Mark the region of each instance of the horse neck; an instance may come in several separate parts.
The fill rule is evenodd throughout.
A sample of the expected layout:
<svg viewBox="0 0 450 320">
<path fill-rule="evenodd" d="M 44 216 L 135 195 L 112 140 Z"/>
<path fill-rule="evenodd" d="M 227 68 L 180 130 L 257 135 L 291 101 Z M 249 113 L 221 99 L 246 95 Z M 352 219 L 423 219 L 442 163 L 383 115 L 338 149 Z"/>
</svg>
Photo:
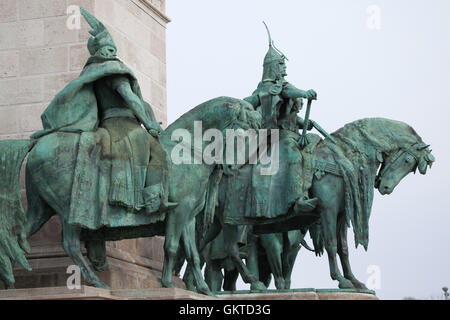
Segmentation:
<svg viewBox="0 0 450 320">
<path fill-rule="evenodd" d="M 409 146 L 415 143 L 421 142 L 421 139 L 410 126 L 402 122 L 381 118 L 369 118 L 353 122 L 336 131 L 333 135 L 343 141 L 347 148 L 352 151 L 368 155 L 378 152 L 389 154 L 398 150 L 401 148 Z"/>
<path fill-rule="evenodd" d="M 231 125 L 236 119 L 238 113 L 229 108 L 218 106 L 217 107 L 209 105 L 208 102 L 193 109 L 182 116 L 173 123 L 164 131 L 163 135 L 171 136 L 174 131 L 178 129 L 182 129 L 187 130 L 190 134 L 194 134 L 196 124 L 201 123 L 202 133 L 209 129 L 215 129 L 222 131 Z"/>
<path fill-rule="evenodd" d="M 227 128 L 231 128 L 236 120 L 237 113 L 229 108 L 224 108 L 220 107 L 214 108 L 202 108 L 203 104 L 182 116 L 167 128 L 160 137 L 160 141 L 169 158 L 169 162 L 172 162 L 171 155 L 173 148 L 181 142 L 172 140 L 173 133 L 177 130 L 185 130 L 190 138 L 190 147 L 193 164 L 194 162 L 194 154 L 198 157 L 202 157 L 205 146 L 203 139 L 204 132 L 210 129 L 214 129 L 220 131 L 222 135 Z M 214 168 L 215 164 L 210 166 Z M 196 142 L 200 139 L 200 143 Z"/>
</svg>

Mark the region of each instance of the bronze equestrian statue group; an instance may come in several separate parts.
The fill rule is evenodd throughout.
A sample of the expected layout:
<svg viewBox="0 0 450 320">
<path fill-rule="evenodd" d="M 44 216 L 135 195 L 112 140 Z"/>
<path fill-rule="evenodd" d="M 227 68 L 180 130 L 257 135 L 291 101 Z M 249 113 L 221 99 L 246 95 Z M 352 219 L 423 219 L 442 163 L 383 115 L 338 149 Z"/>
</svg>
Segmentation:
<svg viewBox="0 0 450 320">
<path fill-rule="evenodd" d="M 117 49 L 109 32 L 101 22 L 81 7 L 81 13 L 92 28 L 88 48 L 91 55 L 79 77 L 68 84 L 53 100 L 42 115 L 43 130 L 35 133 L 27 140 L 6 140 L 0 142 L 0 278 L 8 289 L 14 288 L 13 266 L 17 262 L 30 271 L 26 256 L 30 249 L 27 239 L 35 233 L 54 215 L 58 215 L 62 225 L 62 241 L 64 250 L 79 267 L 85 280 L 98 288 L 106 287 L 92 270 L 103 271 L 108 268 L 104 242 L 159 235 L 165 236 L 162 286 L 173 287 L 172 274 L 186 260 L 188 265 L 185 277 L 188 288 L 210 295 L 215 291 L 235 289 L 238 275 L 255 290 L 265 290 L 273 274 L 277 289 L 290 289 L 292 269 L 301 245 L 320 254 L 326 249 L 332 279 L 337 280 L 340 288 L 366 288 L 352 273 L 348 256 L 347 229 L 353 227 L 356 244 L 367 248 L 369 240 L 369 220 L 375 188 L 382 194 L 390 194 L 406 175 L 417 170 L 423 175 L 435 160 L 428 146 L 410 126 L 398 121 L 376 118 L 353 121 L 330 135 L 310 118 L 311 107 L 318 94 L 313 90 L 301 90 L 286 81 L 286 56 L 275 47 L 269 32 L 269 49 L 264 59 L 262 79 L 253 94 L 244 99 L 221 97 L 203 103 L 189 111 L 163 131 L 150 106 L 143 100 L 138 82 L 132 71 L 117 58 Z M 27 212 L 22 208 L 19 182 L 20 168 L 27 154 L 26 175 Z M 243 144 L 237 147 L 228 135 L 229 131 L 244 133 Z M 242 161 L 229 161 L 229 145 Z M 314 249 L 309 248 L 303 237 L 309 232 L 313 240 Z M 214 147 L 198 139 L 215 136 Z M 256 133 L 257 145 L 244 136 L 249 132 Z M 82 240 L 87 248 L 87 260 L 81 253 Z M 306 102 L 305 118 L 297 116 L 304 106 Z M 307 134 L 314 128 L 323 135 Z M 337 265 L 337 254 L 340 258 L 343 274 Z M 254 154 L 265 154 L 266 158 L 257 158 Z M 206 263 L 205 277 L 200 269 Z M 213 150 L 215 156 L 203 158 Z"/>
</svg>

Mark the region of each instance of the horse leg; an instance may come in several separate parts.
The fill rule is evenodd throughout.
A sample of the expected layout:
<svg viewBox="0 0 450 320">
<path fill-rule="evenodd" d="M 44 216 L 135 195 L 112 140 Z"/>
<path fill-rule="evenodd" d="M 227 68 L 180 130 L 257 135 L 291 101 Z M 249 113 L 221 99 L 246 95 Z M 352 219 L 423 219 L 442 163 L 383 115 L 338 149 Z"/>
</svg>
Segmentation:
<svg viewBox="0 0 450 320">
<path fill-rule="evenodd" d="M 196 243 L 195 238 L 196 233 L 195 226 L 195 219 L 191 219 L 189 223 L 184 227 L 182 236 L 186 257 L 186 259 L 191 267 L 192 273 L 195 280 L 196 286 L 198 292 L 203 293 L 207 295 L 213 295 L 203 277 L 201 272 L 200 257 L 198 252 Z"/>
<path fill-rule="evenodd" d="M 106 255 L 106 246 L 104 240 L 90 240 L 85 242 L 85 246 L 87 251 L 87 256 L 89 260 L 92 264 L 95 270 L 101 272 L 105 271 L 108 267 L 108 263 Z"/>
<path fill-rule="evenodd" d="M 239 272 L 242 278 L 245 283 L 250 283 L 252 290 L 267 290 L 263 283 L 258 280 L 248 269 L 240 257 L 239 247 L 238 245 L 239 231 L 237 227 L 232 225 L 223 224 L 225 250 L 227 254 L 231 259 Z"/>
<path fill-rule="evenodd" d="M 173 273 L 175 265 L 177 259 L 177 255 L 181 237 L 188 222 L 190 226 L 189 232 L 185 232 L 185 236 L 183 241 L 187 262 L 193 264 L 194 273 L 197 283 L 197 288 L 200 292 L 211 293 L 206 283 L 201 275 L 200 260 L 195 241 L 195 216 L 200 210 L 195 209 L 195 199 L 199 199 L 196 197 L 189 197 L 182 200 L 179 205 L 167 214 L 165 223 L 166 224 L 164 250 L 165 254 L 161 282 L 163 287 L 169 288 L 173 288 Z"/>
<path fill-rule="evenodd" d="M 259 272 L 259 259 L 258 255 L 259 237 L 250 233 L 249 232 L 247 239 L 248 243 L 247 246 L 248 250 L 246 260 L 246 265 L 251 274 L 253 274 L 258 280 L 260 279 Z M 233 269 L 239 274 L 238 270 L 235 268 Z"/>
<path fill-rule="evenodd" d="M 341 217 L 338 220 L 338 234 L 339 232 L 338 240 L 338 244 L 337 251 L 340 259 L 344 274 L 344 277 L 352 282 L 353 285 L 357 288 L 363 289 L 367 289 L 364 283 L 360 282 L 354 275 L 351 269 L 349 260 L 349 256 L 347 238 L 347 227 L 345 222 L 345 218 Z"/>
<path fill-rule="evenodd" d="M 259 257 L 259 261 L 258 263 L 259 267 L 258 270 L 259 280 L 264 283 L 265 286 L 268 287 L 270 286 L 272 275 L 270 268 L 269 268 L 266 255 Z"/>
<path fill-rule="evenodd" d="M 234 270 L 225 270 L 224 281 L 223 287 L 224 291 L 236 291 L 236 284 L 239 274 L 238 270 L 236 269 L 232 269 Z"/>
<path fill-rule="evenodd" d="M 62 225 L 63 233 L 63 247 L 65 251 L 73 261 L 80 269 L 83 278 L 93 285 L 98 288 L 102 288 L 109 289 L 107 285 L 105 285 L 91 269 L 86 260 L 83 256 L 81 251 L 80 236 L 81 230 L 79 227 L 71 225 L 64 221 L 63 221 Z"/>
<path fill-rule="evenodd" d="M 267 259 L 275 281 L 275 287 L 279 290 L 285 289 L 285 283 L 283 275 L 282 256 L 283 252 L 282 239 L 281 240 L 282 234 L 278 233 L 276 234 L 265 234 L 260 236 L 261 243 L 266 252 Z"/>
<path fill-rule="evenodd" d="M 220 233 L 222 229 L 222 227 L 219 220 L 216 218 L 211 226 L 202 239 L 201 239 L 199 247 L 199 252 L 202 252 L 208 243 L 212 242 Z"/>
<path fill-rule="evenodd" d="M 186 287 L 187 290 L 195 292 L 197 291 L 195 284 L 195 279 L 193 274 L 192 265 L 189 263 L 188 262 L 183 278 L 183 282 L 185 283 Z"/>
<path fill-rule="evenodd" d="M 291 280 L 293 268 L 299 251 L 301 248 L 301 246 L 296 246 L 298 247 L 291 248 L 288 252 L 283 255 L 283 275 L 285 283 L 285 289 L 290 289 L 291 287 Z"/>
<path fill-rule="evenodd" d="M 161 281 L 163 287 L 168 288 L 174 288 L 172 274 L 176 263 L 178 250 L 182 232 L 184 223 L 185 223 L 184 218 L 183 212 L 188 212 L 189 208 L 183 201 L 179 206 L 168 212 L 166 216 L 165 242 L 164 243 L 164 260 L 162 276 Z"/>
<path fill-rule="evenodd" d="M 337 210 L 331 209 L 325 209 L 321 211 L 322 227 L 325 243 L 325 248 L 327 252 L 329 263 L 330 273 L 331 279 L 339 281 L 339 288 L 343 289 L 348 288 L 354 288 L 352 282 L 344 277 L 342 275 L 337 264 L 337 234 Z"/>
<path fill-rule="evenodd" d="M 224 278 L 219 263 L 211 261 L 206 262 L 205 273 L 205 279 L 210 289 L 214 292 L 220 292 L 222 287 L 222 285 Z"/>
<path fill-rule="evenodd" d="M 293 269 L 298 253 L 301 248 L 300 243 L 304 238 L 306 236 L 300 230 L 296 230 L 296 235 L 295 244 L 290 244 L 288 239 L 284 239 L 286 244 L 283 250 L 284 254 L 282 255 L 283 275 L 285 282 L 285 289 L 290 289 L 291 285 L 291 277 Z"/>
</svg>

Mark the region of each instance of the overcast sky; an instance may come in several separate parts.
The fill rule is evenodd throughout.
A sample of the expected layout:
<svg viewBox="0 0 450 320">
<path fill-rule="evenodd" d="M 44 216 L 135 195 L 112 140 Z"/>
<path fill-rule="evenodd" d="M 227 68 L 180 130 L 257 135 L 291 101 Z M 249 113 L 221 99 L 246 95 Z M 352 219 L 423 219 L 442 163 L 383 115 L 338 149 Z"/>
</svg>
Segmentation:
<svg viewBox="0 0 450 320">
<path fill-rule="evenodd" d="M 172 19 L 167 32 L 168 104 L 169 124 L 193 107 L 209 99 L 223 95 L 240 98 L 250 95 L 261 79 L 263 59 L 268 47 L 267 37 L 262 21 L 268 22 L 277 47 L 289 57 L 287 80 L 300 89 L 315 89 L 319 99 L 313 103 L 311 117 L 331 132 L 354 120 L 367 117 L 383 117 L 403 121 L 411 125 L 432 148 L 437 161 L 426 176 L 410 174 L 390 196 L 382 196 L 376 191 L 370 225 L 370 240 L 368 253 L 362 248 L 354 249 L 353 233 L 349 232 L 350 258 L 355 276 L 365 283 L 369 276 L 368 269 L 371 265 L 379 266 L 381 273 L 381 287 L 376 294 L 383 299 L 401 299 L 407 296 L 425 299 L 442 297 L 442 286 L 450 286 L 450 211 L 449 206 L 450 162 L 449 133 L 448 129 L 450 94 L 450 1 L 446 0 L 338 0 L 193 0 L 187 1 L 167 0 L 167 14 Z M 330 280 L 327 257 L 316 258 L 313 254 L 302 249 L 297 259 L 292 281 L 292 288 L 337 288 L 337 282 Z M 239 286 L 243 290 L 249 287 L 240 281 Z"/>
</svg>

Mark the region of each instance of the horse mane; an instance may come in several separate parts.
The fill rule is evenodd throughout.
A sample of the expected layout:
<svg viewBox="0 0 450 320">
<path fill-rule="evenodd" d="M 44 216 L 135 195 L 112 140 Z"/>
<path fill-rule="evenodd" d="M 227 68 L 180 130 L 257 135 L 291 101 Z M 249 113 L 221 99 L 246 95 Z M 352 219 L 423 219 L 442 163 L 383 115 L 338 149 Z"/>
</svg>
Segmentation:
<svg viewBox="0 0 450 320">
<path fill-rule="evenodd" d="M 326 144 L 332 152 L 344 180 L 345 190 L 345 204 L 346 222 L 348 227 L 353 226 L 356 247 L 360 244 L 367 250 L 369 239 L 369 219 L 373 201 L 376 172 L 372 168 L 376 166 L 378 153 L 380 152 L 389 154 L 401 148 L 422 142 L 421 138 L 412 127 L 403 122 L 382 118 L 366 118 L 347 124 L 331 135 L 338 141 L 338 146 L 327 141 Z"/>
<path fill-rule="evenodd" d="M 417 143 L 423 143 L 422 139 L 413 128 L 404 122 L 383 118 L 365 118 L 347 124 L 343 127 L 332 134 L 334 136 L 348 144 L 355 150 L 366 154 L 364 146 L 372 146 L 378 151 L 385 152 L 398 149 L 400 147 Z"/>
<path fill-rule="evenodd" d="M 193 128 L 194 121 L 201 121 L 204 119 L 218 119 L 222 120 L 221 124 L 226 126 L 225 119 L 229 118 L 232 122 L 238 120 L 240 113 L 243 101 L 235 98 L 227 97 L 220 97 L 205 102 L 195 107 L 184 114 L 170 125 L 167 128 L 164 132 L 165 135 L 171 135 L 174 130 L 179 129 L 188 129 Z"/>
</svg>

